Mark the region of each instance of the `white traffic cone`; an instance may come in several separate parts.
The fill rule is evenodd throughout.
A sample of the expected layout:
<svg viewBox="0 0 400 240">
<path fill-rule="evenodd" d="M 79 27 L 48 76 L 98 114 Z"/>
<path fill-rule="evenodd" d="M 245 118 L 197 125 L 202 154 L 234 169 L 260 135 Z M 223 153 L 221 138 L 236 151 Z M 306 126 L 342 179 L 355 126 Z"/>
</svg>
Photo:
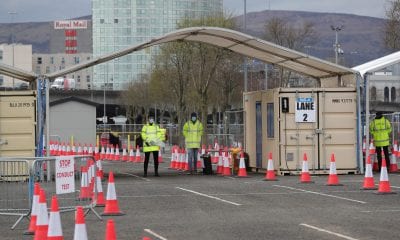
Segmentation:
<svg viewBox="0 0 400 240">
<path fill-rule="evenodd" d="M 40 240 L 47 239 L 48 225 L 49 221 L 48 216 L 47 204 L 46 199 L 46 194 L 44 189 L 40 189 L 40 194 L 38 208 L 38 212 L 36 228 L 35 233 L 34 240 Z"/>
<path fill-rule="evenodd" d="M 80 206 L 78 206 L 76 211 L 75 220 L 74 236 L 74 240 L 88 240 L 87 233 L 87 231 L 84 216 L 84 212 L 82 207 Z"/>
</svg>

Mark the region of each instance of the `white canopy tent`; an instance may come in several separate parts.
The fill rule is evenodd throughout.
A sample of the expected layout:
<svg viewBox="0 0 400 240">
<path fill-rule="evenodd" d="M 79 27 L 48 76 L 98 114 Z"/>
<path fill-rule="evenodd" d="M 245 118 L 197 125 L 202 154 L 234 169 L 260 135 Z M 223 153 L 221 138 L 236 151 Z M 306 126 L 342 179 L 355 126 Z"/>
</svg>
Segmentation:
<svg viewBox="0 0 400 240">
<path fill-rule="evenodd" d="M 192 27 L 171 32 L 165 35 L 137 45 L 99 57 L 65 69 L 41 76 L 43 78 L 53 79 L 86 68 L 109 61 L 116 58 L 156 45 L 176 41 L 188 41 L 205 43 L 235 52 L 251 58 L 255 58 L 270 64 L 274 64 L 298 73 L 315 78 L 320 81 L 325 80 L 332 83 L 338 87 L 344 86 L 343 81 L 344 77 L 351 77 L 354 86 L 357 78 L 357 90 L 359 93 L 358 72 L 352 69 L 310 56 L 300 52 L 280 46 L 275 44 L 243 33 L 228 29 L 213 27 Z M 21 74 L 21 70 L 0 64 L 0 73 L 7 75 L 16 74 L 15 77 L 20 76 L 22 80 L 31 81 L 39 76 L 33 73 L 29 73 Z M 358 105 L 358 117 L 360 112 Z"/>
<path fill-rule="evenodd" d="M 370 143 L 369 134 L 369 129 L 370 121 L 369 117 L 370 109 L 370 96 L 369 79 L 372 74 L 377 71 L 385 68 L 392 65 L 400 63 L 400 51 L 393 53 L 377 59 L 371 61 L 355 67 L 353 67 L 353 70 L 358 71 L 364 80 L 365 92 L 364 100 L 365 98 L 365 122 L 366 126 L 365 127 L 366 143 Z M 366 151 L 366 160 L 369 156 L 369 151 Z"/>
</svg>

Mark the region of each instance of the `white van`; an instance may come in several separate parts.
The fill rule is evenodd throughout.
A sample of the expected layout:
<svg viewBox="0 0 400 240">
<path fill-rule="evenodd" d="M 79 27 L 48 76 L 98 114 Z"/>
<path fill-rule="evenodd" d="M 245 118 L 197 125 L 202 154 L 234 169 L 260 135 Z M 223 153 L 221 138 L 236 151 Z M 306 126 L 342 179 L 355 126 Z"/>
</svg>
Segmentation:
<svg viewBox="0 0 400 240">
<path fill-rule="evenodd" d="M 50 88 L 53 89 L 67 90 L 76 89 L 76 84 L 74 79 L 70 78 L 63 78 L 59 77 L 61 78 L 56 78 L 52 84 Z"/>
</svg>

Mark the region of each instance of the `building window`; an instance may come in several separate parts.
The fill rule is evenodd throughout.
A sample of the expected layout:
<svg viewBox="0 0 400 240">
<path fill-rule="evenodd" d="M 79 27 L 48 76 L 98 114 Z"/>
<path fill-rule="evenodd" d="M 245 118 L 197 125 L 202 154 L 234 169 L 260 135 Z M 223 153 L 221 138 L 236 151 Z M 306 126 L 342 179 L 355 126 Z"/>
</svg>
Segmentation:
<svg viewBox="0 0 400 240">
<path fill-rule="evenodd" d="M 273 138 L 274 136 L 274 104 L 272 103 L 267 103 L 267 137 L 269 138 Z"/>
<path fill-rule="evenodd" d="M 3 52 L 4 51 L 0 50 L 0 61 L 4 60 L 3 59 Z"/>
<path fill-rule="evenodd" d="M 87 75 L 86 78 L 86 82 L 89 83 L 90 83 L 90 75 Z"/>
<path fill-rule="evenodd" d="M 0 76 L 0 85 L 1 87 L 4 83 L 4 81 L 3 76 Z"/>
<path fill-rule="evenodd" d="M 80 80 L 80 75 L 78 75 L 77 77 L 77 81 L 79 84 Z"/>
<path fill-rule="evenodd" d="M 54 64 L 54 57 L 50 57 L 50 64 Z"/>
<path fill-rule="evenodd" d="M 36 70 L 35 73 L 37 74 L 41 74 L 41 67 L 40 66 L 36 66 Z"/>
<path fill-rule="evenodd" d="M 79 64 L 80 61 L 79 57 L 74 57 L 74 62 L 75 64 Z"/>
<path fill-rule="evenodd" d="M 50 66 L 46 66 L 46 73 L 50 73 Z"/>
<path fill-rule="evenodd" d="M 37 60 L 37 64 L 42 64 L 42 57 L 38 57 Z"/>
<path fill-rule="evenodd" d="M 376 101 L 376 87 L 372 87 L 371 90 L 370 95 L 371 101 Z"/>
<path fill-rule="evenodd" d="M 396 100 L 396 89 L 397 88 L 393 87 L 391 89 L 391 102 L 395 102 Z"/>
<path fill-rule="evenodd" d="M 384 89 L 384 102 L 389 102 L 389 89 L 390 88 L 386 87 Z"/>
<path fill-rule="evenodd" d="M 117 24 L 118 23 L 118 19 L 114 19 L 114 23 Z"/>
<path fill-rule="evenodd" d="M 65 58 L 63 56 L 61 59 L 61 64 L 65 64 Z"/>
<path fill-rule="evenodd" d="M 104 19 L 100 19 L 100 23 L 103 24 L 105 22 Z"/>
</svg>

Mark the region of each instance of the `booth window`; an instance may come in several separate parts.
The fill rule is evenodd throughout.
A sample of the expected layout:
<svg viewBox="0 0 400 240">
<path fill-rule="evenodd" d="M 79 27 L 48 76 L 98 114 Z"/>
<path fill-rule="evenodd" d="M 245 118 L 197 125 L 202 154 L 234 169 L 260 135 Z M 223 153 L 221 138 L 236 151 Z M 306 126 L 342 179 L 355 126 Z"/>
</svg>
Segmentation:
<svg viewBox="0 0 400 240">
<path fill-rule="evenodd" d="M 274 103 L 267 103 L 267 137 L 269 138 L 273 138 L 274 136 Z"/>
</svg>

